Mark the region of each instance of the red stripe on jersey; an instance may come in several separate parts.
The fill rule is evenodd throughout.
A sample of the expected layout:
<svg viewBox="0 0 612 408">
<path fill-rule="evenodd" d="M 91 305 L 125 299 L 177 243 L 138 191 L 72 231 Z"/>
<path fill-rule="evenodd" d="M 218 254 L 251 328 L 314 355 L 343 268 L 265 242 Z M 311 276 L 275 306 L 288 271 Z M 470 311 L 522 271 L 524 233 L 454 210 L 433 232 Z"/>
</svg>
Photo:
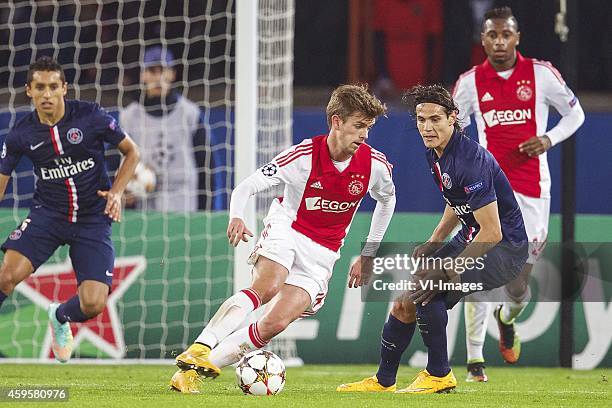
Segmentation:
<svg viewBox="0 0 612 408">
<path fill-rule="evenodd" d="M 439 181 L 439 187 L 440 191 L 443 191 L 443 187 L 442 178 L 439 167 L 439 165 L 438 163 L 434 163 L 434 169 Z"/>
<path fill-rule="evenodd" d="M 385 154 L 379 151 L 373 150 L 372 148 L 372 155 L 375 155 L 384 160 L 388 162 L 388 160 Z"/>
<path fill-rule="evenodd" d="M 53 147 L 56 154 L 59 155 L 61 154 L 56 140 L 54 131 L 54 127 L 50 127 L 49 129 Z"/>
<path fill-rule="evenodd" d="M 307 143 L 309 144 L 299 145 L 293 150 L 278 158 L 276 162 L 281 161 L 287 158 L 291 155 L 297 152 L 302 151 L 307 149 L 312 148 L 312 143 Z"/>
<path fill-rule="evenodd" d="M 388 161 L 386 156 L 383 153 L 375 151 L 372 151 L 372 156 L 374 156 L 382 160 L 387 164 L 392 167 L 394 166 Z"/>
<path fill-rule="evenodd" d="M 470 240 L 471 242 L 473 238 L 473 234 L 475 230 L 475 228 L 474 227 L 470 227 L 470 231 L 468 236 L 467 239 L 468 243 Z"/>
<path fill-rule="evenodd" d="M 532 62 L 536 65 L 543 66 L 547 68 L 552 72 L 562 85 L 565 85 L 565 81 L 563 79 L 561 74 L 550 62 L 546 61 L 543 61 L 535 60 Z"/>
<path fill-rule="evenodd" d="M 69 179 L 66 179 L 65 182 L 67 188 L 68 194 L 68 218 L 70 222 L 74 222 L 73 220 L 74 214 L 73 197 L 73 193 L 72 188 L 70 184 Z"/>
<path fill-rule="evenodd" d="M 455 84 L 452 90 L 452 97 L 455 97 L 457 90 L 459 87 L 460 82 L 467 76 L 474 72 L 476 68 L 477 67 L 474 67 L 460 75 Z"/>
<path fill-rule="evenodd" d="M 294 161 L 298 158 L 302 156 L 312 155 L 312 150 L 309 151 L 301 152 L 302 153 L 293 156 L 287 160 L 283 161 L 282 163 L 278 163 L 280 168 Z"/>
<path fill-rule="evenodd" d="M 294 150 L 294 151 L 276 160 L 276 162 L 280 164 L 292 159 L 294 157 L 299 154 L 306 152 L 310 152 L 312 151 L 312 147 L 311 145 L 306 147 Z"/>
<path fill-rule="evenodd" d="M 390 175 L 392 174 L 392 165 L 386 161 L 374 155 L 372 155 L 372 159 L 376 160 L 384 164 L 387 168 Z"/>
</svg>

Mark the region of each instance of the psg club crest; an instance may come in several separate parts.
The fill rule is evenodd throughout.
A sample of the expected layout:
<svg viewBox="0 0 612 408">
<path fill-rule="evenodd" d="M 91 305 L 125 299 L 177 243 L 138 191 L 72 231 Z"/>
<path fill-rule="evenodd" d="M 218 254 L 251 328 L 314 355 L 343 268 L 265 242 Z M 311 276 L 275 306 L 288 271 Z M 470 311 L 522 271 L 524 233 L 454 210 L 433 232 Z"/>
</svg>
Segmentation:
<svg viewBox="0 0 612 408">
<path fill-rule="evenodd" d="M 447 189 L 451 189 L 452 187 L 452 181 L 450 177 L 447 173 L 443 173 L 442 176 L 442 182 L 443 186 Z"/>
<path fill-rule="evenodd" d="M 531 81 L 526 80 L 522 80 L 517 83 L 518 87 L 516 92 L 517 96 L 518 99 L 524 102 L 529 101 L 533 96 L 533 91 L 531 87 L 530 88 L 530 83 Z"/>
<path fill-rule="evenodd" d="M 273 176 L 277 173 L 278 169 L 278 167 L 276 164 L 272 163 L 269 163 L 264 166 L 263 166 L 261 170 L 264 175 L 268 177 L 272 177 Z"/>
<path fill-rule="evenodd" d="M 68 130 L 67 135 L 67 139 L 69 143 L 74 144 L 80 144 L 83 139 L 83 134 L 81 130 L 77 128 L 72 128 Z"/>
<path fill-rule="evenodd" d="M 13 230 L 9 236 L 9 239 L 12 240 L 16 240 L 20 239 L 22 235 L 22 231 L 19 229 L 15 229 L 14 232 Z"/>
<path fill-rule="evenodd" d="M 360 195 L 363 191 L 364 187 L 363 183 L 359 180 L 354 180 L 350 182 L 348 186 L 348 190 L 350 194 L 356 196 Z"/>
</svg>

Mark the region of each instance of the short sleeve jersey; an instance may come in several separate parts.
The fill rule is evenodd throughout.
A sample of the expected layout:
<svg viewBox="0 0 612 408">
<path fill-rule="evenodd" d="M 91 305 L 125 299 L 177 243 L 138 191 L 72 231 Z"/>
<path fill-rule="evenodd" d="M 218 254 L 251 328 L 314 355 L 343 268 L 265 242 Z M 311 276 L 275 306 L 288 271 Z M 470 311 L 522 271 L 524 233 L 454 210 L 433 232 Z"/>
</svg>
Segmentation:
<svg viewBox="0 0 612 408">
<path fill-rule="evenodd" d="M 32 161 L 37 180 L 33 200 L 33 206 L 42 206 L 58 216 L 72 222 L 76 222 L 86 216 L 99 216 L 103 214 L 106 200 L 97 195 L 97 190 L 109 190 L 110 184 L 105 162 L 105 142 L 116 147 L 126 136 L 113 117 L 97 104 L 67 99 L 65 103 L 65 114 L 59 122 L 52 126 L 42 124 L 35 110 L 24 117 L 11 129 L 2 147 L 0 166 L 0 173 L 10 176 L 23 155 Z"/>
</svg>

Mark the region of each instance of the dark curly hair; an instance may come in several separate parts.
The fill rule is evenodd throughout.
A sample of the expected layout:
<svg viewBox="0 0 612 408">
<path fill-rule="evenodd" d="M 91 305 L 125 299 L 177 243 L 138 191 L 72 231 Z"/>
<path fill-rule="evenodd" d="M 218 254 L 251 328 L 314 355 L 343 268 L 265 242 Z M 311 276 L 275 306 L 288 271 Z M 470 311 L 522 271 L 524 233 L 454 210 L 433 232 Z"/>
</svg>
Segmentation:
<svg viewBox="0 0 612 408">
<path fill-rule="evenodd" d="M 57 61 L 52 58 L 48 56 L 42 56 L 29 66 L 29 69 L 27 75 L 27 85 L 30 85 L 33 79 L 34 72 L 39 71 L 52 71 L 59 72 L 62 83 L 66 83 L 65 76 L 63 70 L 61 66 Z"/>
<path fill-rule="evenodd" d="M 482 33 L 485 29 L 485 22 L 490 19 L 502 19 L 504 20 L 511 19 L 514 23 L 517 31 L 519 31 L 518 21 L 514 15 L 512 9 L 506 6 L 504 7 L 500 7 L 491 9 L 486 12 L 483 17 L 482 24 Z"/>
<path fill-rule="evenodd" d="M 448 116 L 453 112 L 459 113 L 459 110 L 450 93 L 446 88 L 438 84 L 432 85 L 416 85 L 404 93 L 402 97 L 402 102 L 408 105 L 412 114 L 416 114 L 416 108 L 419 104 L 426 103 L 433 103 L 442 106 L 447 116 Z M 455 131 L 461 133 L 462 129 L 458 121 L 455 121 L 454 127 Z"/>
</svg>

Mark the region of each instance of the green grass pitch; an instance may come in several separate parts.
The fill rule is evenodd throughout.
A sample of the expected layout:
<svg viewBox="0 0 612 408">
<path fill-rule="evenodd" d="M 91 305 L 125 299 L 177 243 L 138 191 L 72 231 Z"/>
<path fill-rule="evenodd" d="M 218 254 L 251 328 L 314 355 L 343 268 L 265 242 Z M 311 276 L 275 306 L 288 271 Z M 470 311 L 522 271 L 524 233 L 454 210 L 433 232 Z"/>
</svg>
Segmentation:
<svg viewBox="0 0 612 408">
<path fill-rule="evenodd" d="M 485 384 L 465 383 L 465 367 L 454 367 L 459 383 L 456 391 L 449 394 L 415 396 L 374 393 L 337 393 L 334 388 L 340 383 L 358 380 L 374 373 L 377 367 L 370 365 L 313 365 L 287 369 L 287 381 L 284 391 L 277 396 L 267 397 L 244 396 L 235 384 L 234 370 L 228 367 L 217 380 L 205 380 L 198 395 L 184 395 L 171 391 L 167 384 L 175 370 L 174 366 L 128 365 L 70 365 L 0 364 L 0 387 L 10 387 L 39 385 L 69 387 L 69 402 L 51 404 L 38 402 L 13 404 L 0 400 L 0 406 L 37 407 L 46 406 L 69 407 L 168 407 L 247 407 L 251 406 L 280 407 L 304 406 L 329 408 L 405 406 L 418 407 L 519 407 L 538 406 L 542 408 L 579 406 L 584 407 L 612 407 L 612 370 L 576 371 L 554 368 L 495 367 L 486 368 L 491 381 Z M 399 387 L 405 387 L 418 370 L 413 368 L 402 367 L 399 374 Z"/>
</svg>

